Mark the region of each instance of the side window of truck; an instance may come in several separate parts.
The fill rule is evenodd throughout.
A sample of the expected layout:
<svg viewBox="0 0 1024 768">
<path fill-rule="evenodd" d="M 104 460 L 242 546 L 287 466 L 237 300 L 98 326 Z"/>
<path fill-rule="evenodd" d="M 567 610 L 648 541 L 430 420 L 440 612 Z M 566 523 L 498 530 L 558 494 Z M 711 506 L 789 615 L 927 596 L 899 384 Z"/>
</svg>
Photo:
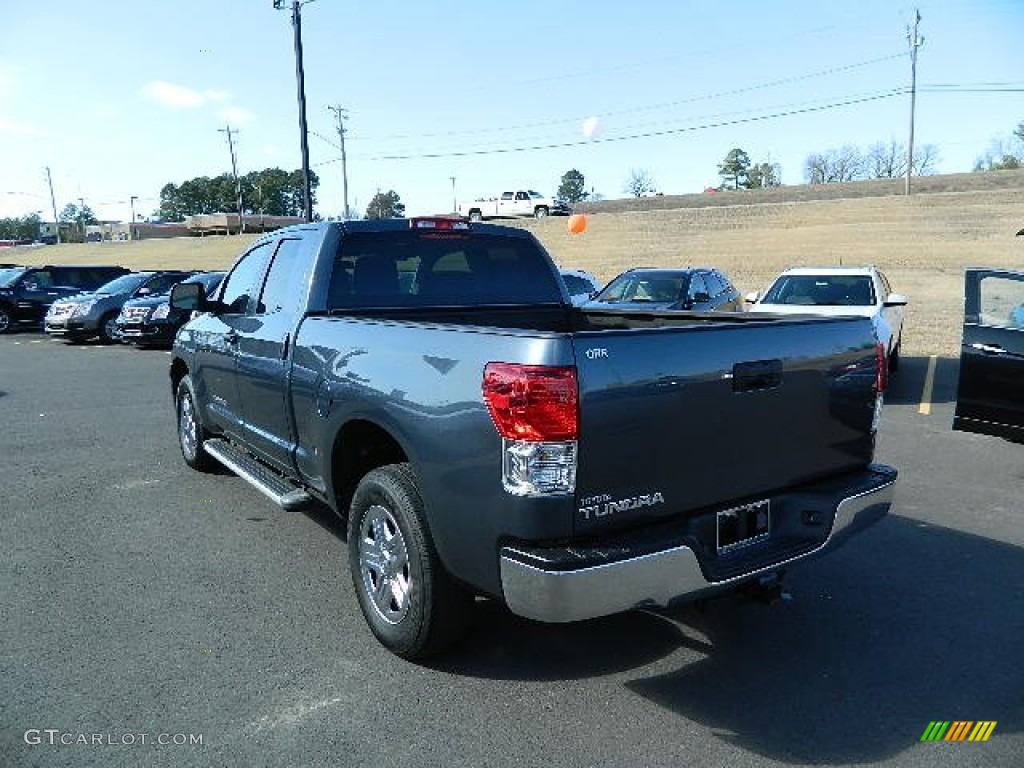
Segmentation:
<svg viewBox="0 0 1024 768">
<path fill-rule="evenodd" d="M 242 314 L 247 313 L 251 298 L 258 286 L 258 280 L 262 276 L 266 262 L 272 251 L 273 241 L 255 247 L 242 257 L 225 280 L 220 300 L 226 314 Z"/>
<path fill-rule="evenodd" d="M 265 280 L 256 310 L 256 314 L 272 313 L 298 304 L 296 295 L 301 285 L 304 271 L 296 268 L 298 264 L 302 243 L 300 239 L 288 238 L 280 241 Z"/>
</svg>

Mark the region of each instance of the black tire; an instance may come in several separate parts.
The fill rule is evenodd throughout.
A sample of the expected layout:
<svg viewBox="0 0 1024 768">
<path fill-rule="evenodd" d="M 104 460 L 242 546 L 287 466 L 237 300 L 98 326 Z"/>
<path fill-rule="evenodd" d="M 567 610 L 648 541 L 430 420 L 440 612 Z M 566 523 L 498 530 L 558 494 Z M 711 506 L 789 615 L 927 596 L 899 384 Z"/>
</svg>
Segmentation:
<svg viewBox="0 0 1024 768">
<path fill-rule="evenodd" d="M 535 209 L 535 217 L 539 219 L 540 218 L 546 218 L 549 214 L 549 209 L 545 206 L 540 206 Z"/>
<path fill-rule="evenodd" d="M 8 308 L 0 305 L 0 334 L 8 332 L 11 328 L 13 324 L 13 320 Z"/>
<path fill-rule="evenodd" d="M 348 536 L 349 566 L 357 598 L 365 620 L 381 644 L 400 657 L 411 660 L 439 653 L 459 641 L 468 628 L 474 599 L 471 593 L 453 580 L 440 562 L 426 522 L 423 502 L 411 467 L 404 463 L 380 467 L 365 474 L 356 489 L 349 512 Z"/>
<path fill-rule="evenodd" d="M 176 393 L 176 417 L 178 439 L 183 457 L 187 465 L 200 472 L 215 472 L 218 466 L 214 459 L 203 450 L 202 443 L 211 435 L 203 428 L 195 401 L 194 391 L 189 378 L 185 376 L 179 382 Z"/>
<path fill-rule="evenodd" d="M 98 324 L 98 337 L 103 344 L 110 344 L 116 342 L 118 339 L 115 326 L 118 313 L 112 312 L 102 316 Z"/>
</svg>

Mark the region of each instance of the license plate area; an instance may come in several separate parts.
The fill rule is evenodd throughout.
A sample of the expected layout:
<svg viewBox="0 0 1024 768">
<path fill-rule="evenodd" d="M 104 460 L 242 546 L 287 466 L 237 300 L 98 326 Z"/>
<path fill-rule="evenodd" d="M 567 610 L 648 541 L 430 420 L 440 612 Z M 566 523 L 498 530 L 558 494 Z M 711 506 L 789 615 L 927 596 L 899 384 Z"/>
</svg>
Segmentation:
<svg viewBox="0 0 1024 768">
<path fill-rule="evenodd" d="M 716 525 L 716 545 L 718 554 L 725 554 L 767 539 L 770 532 L 770 500 L 763 500 L 717 512 Z"/>
</svg>

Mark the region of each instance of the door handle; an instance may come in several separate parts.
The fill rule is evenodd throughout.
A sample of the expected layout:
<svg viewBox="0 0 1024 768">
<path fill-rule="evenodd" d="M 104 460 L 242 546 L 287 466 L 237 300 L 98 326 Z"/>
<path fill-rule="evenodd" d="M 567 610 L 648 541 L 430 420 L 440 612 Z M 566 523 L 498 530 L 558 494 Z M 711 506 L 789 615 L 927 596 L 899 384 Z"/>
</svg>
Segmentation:
<svg viewBox="0 0 1024 768">
<path fill-rule="evenodd" d="M 975 342 L 969 346 L 974 349 L 987 354 L 999 355 L 1006 354 L 1006 350 L 998 345 L 992 345 Z"/>
</svg>

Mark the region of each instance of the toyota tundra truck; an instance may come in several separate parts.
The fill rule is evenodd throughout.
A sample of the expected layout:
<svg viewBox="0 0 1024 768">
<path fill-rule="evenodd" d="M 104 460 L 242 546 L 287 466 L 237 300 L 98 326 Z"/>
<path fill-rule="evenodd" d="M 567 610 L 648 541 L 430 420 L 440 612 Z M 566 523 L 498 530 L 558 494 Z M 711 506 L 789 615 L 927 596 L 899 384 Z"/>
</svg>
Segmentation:
<svg viewBox="0 0 1024 768">
<path fill-rule="evenodd" d="M 550 256 L 527 231 L 448 218 L 307 223 L 265 235 L 244 252 L 211 297 L 198 282 L 174 286 L 171 306 L 196 314 L 176 336 L 169 372 L 184 462 L 200 471 L 222 463 L 284 509 L 324 502 L 347 522 L 348 567 L 363 615 L 376 638 L 395 654 L 412 660 L 448 648 L 467 630 L 476 595 L 502 601 L 514 614 L 545 622 L 567 622 L 697 598 L 769 579 L 789 564 L 827 551 L 888 513 L 897 472 L 872 461 L 885 384 L 884 354 L 866 318 L 761 315 L 573 308 Z"/>
</svg>

